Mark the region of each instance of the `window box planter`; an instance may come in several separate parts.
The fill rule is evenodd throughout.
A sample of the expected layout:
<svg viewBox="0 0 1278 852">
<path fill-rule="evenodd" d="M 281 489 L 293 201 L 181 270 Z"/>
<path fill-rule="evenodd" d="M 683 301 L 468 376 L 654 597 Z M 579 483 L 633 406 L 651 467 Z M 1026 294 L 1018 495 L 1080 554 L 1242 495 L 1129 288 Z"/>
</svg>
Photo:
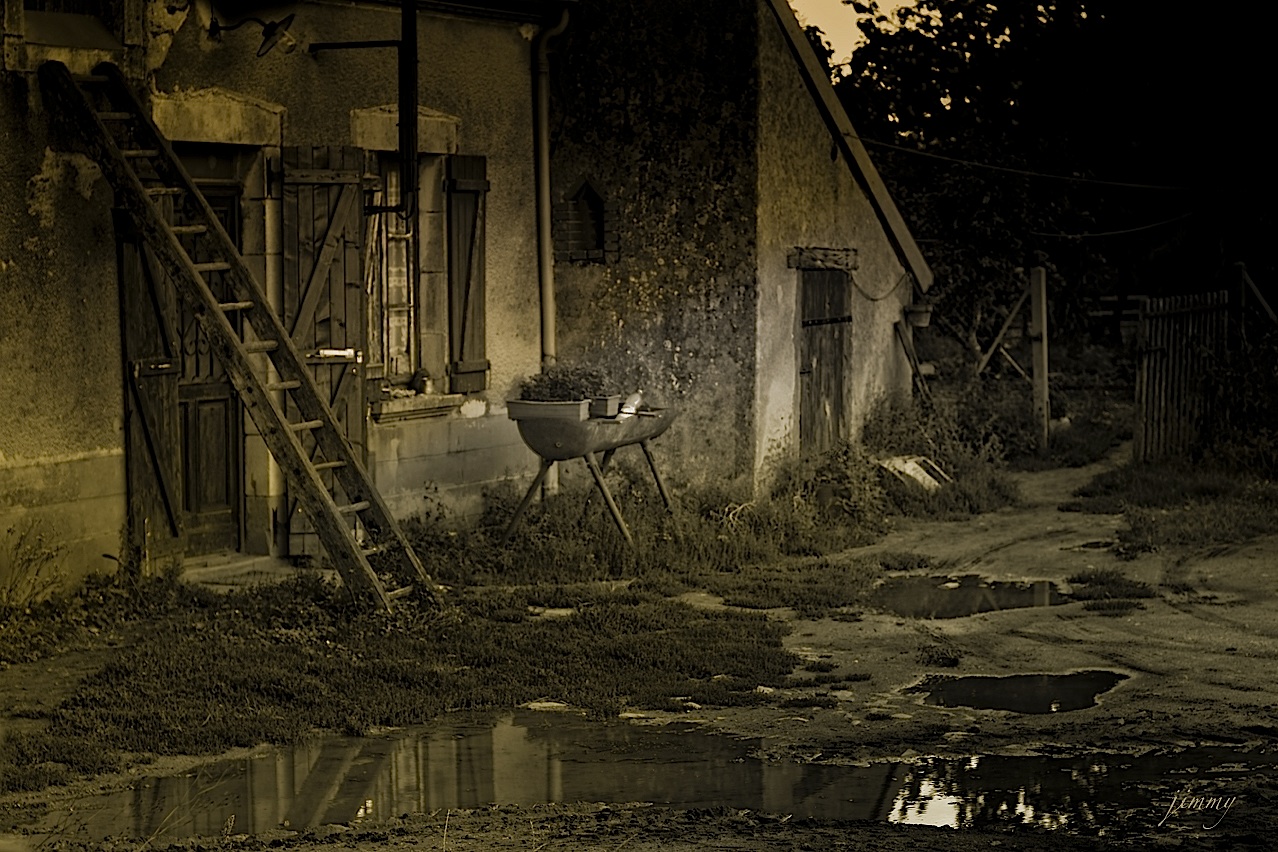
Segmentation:
<svg viewBox="0 0 1278 852">
<path fill-rule="evenodd" d="M 583 399 L 571 401 L 549 401 L 507 400 L 508 418 L 516 421 L 535 420 L 548 420 L 574 422 L 587 420 L 590 415 L 591 399 Z"/>
</svg>

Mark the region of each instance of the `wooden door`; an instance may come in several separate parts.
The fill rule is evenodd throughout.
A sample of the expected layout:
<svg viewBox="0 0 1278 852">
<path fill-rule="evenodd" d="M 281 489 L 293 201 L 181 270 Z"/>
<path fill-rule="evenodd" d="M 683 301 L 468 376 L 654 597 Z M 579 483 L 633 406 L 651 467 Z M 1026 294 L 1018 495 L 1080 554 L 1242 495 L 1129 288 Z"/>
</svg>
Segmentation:
<svg viewBox="0 0 1278 852">
<path fill-rule="evenodd" d="M 851 295 L 847 273 L 841 270 L 802 270 L 800 278 L 801 323 L 799 349 L 800 413 L 799 417 L 800 451 L 806 456 L 823 453 L 848 436 L 848 421 L 846 409 L 846 381 L 851 340 Z"/>
<path fill-rule="evenodd" d="M 366 425 L 364 384 L 367 313 L 363 273 L 363 152 L 357 148 L 286 148 L 283 153 L 283 199 L 284 289 L 281 318 L 314 375 L 322 396 L 328 400 L 337 421 L 362 461 L 366 456 Z M 321 546 L 295 500 L 290 500 L 290 554 L 318 554 Z M 302 443 L 311 454 L 316 452 L 312 436 L 306 435 Z M 332 473 L 324 473 L 331 487 Z"/>
<path fill-rule="evenodd" d="M 178 300 L 174 286 L 145 245 L 127 213 L 118 209 L 115 214 L 125 387 L 125 430 L 128 512 L 126 537 L 130 548 L 147 561 L 163 563 L 167 558 L 180 558 L 185 550 L 182 467 L 178 401 L 179 377 L 181 373 L 180 340 L 178 334 Z"/>
<path fill-rule="evenodd" d="M 239 550 L 242 485 L 243 409 L 237 393 L 219 359 L 214 355 L 207 335 L 185 300 L 181 300 L 179 318 L 181 352 L 178 391 L 179 424 L 182 449 L 184 523 L 187 537 L 186 552 L 191 555 Z M 241 231 L 239 187 L 222 181 L 207 183 L 195 180 L 237 248 Z M 219 301 L 234 301 L 225 273 L 215 272 L 204 275 Z M 194 236 L 181 237 L 184 247 L 196 263 L 217 259 L 202 253 Z M 231 315 L 232 324 L 239 325 L 240 316 Z"/>
</svg>

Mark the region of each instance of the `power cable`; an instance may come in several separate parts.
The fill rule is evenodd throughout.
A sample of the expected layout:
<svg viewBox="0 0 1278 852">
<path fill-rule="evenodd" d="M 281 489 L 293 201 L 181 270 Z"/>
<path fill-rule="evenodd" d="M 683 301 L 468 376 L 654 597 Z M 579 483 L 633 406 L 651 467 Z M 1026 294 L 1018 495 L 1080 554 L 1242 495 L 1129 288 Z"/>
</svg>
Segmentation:
<svg viewBox="0 0 1278 852">
<path fill-rule="evenodd" d="M 1105 186 L 1166 191 L 1188 191 L 1189 187 L 1105 180 L 1052 174 L 979 162 L 915 149 L 903 146 L 857 136 L 856 138 L 864 144 L 896 150 L 905 153 L 988 170 L 1014 174 L 1023 176 Z"/>
<path fill-rule="evenodd" d="M 1036 232 L 1026 232 L 1030 235 L 1041 237 L 1072 239 L 1115 236 L 1129 234 L 1153 229 L 1184 220 L 1193 215 L 1192 213 L 1185 213 L 1178 216 L 1158 222 L 1148 224 L 1125 229 L 1114 230 L 1110 231 L 1075 234 Z"/>
</svg>

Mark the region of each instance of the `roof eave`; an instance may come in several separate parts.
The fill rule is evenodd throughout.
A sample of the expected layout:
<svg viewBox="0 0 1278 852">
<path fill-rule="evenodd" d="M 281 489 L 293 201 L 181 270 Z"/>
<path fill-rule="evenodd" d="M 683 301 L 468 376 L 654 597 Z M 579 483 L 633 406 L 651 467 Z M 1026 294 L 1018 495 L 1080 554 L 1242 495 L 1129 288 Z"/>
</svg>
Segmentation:
<svg viewBox="0 0 1278 852">
<path fill-rule="evenodd" d="M 787 0 L 764 0 L 770 7 L 781 28 L 807 87 L 831 134 L 858 182 L 866 193 L 902 262 L 913 276 L 920 291 L 927 292 L 933 283 L 933 274 L 862 142 L 856 133 L 846 112 Z"/>
</svg>

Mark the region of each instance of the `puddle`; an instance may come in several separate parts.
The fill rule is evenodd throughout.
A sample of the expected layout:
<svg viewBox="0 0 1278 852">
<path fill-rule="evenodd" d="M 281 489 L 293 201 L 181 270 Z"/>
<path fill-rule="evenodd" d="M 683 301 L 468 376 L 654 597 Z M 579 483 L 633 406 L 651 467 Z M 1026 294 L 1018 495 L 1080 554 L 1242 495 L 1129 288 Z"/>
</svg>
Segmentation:
<svg viewBox="0 0 1278 852">
<path fill-rule="evenodd" d="M 1055 605 L 1068 602 L 1068 598 L 1057 591 L 1056 586 L 1047 580 L 1021 583 L 985 581 L 979 575 L 965 575 L 960 577 L 936 576 L 902 576 L 889 578 L 876 588 L 871 598 L 872 605 L 901 616 L 921 618 L 954 618 L 1000 610 Z"/>
<path fill-rule="evenodd" d="M 1173 792 L 1239 783 L 1260 773 L 1278 775 L 1278 755 L 1206 748 L 1151 756 L 1017 757 L 979 756 L 853 766 L 764 762 L 749 756 L 760 742 L 706 734 L 689 725 L 647 727 L 592 721 L 574 714 L 521 711 L 514 714 L 366 738 L 329 737 L 257 758 L 210 764 L 181 777 L 141 778 L 130 789 L 73 802 L 50 814 L 39 830 L 65 838 L 217 836 L 233 814 L 236 834 L 381 820 L 407 813 L 482 806 L 491 803 L 527 805 L 550 802 L 646 802 L 684 808 L 717 806 L 835 820 L 869 820 L 975 828 L 1022 823 L 1088 832 L 1155 825 L 1165 813 Z"/>
<path fill-rule="evenodd" d="M 1059 675 L 1033 674 L 997 677 L 989 676 L 975 676 L 930 679 L 908 691 L 927 692 L 926 704 L 939 706 L 1005 710 L 1029 714 L 1064 712 L 1096 706 L 1098 695 L 1111 689 L 1128 676 L 1114 672 L 1099 670 Z"/>
</svg>

